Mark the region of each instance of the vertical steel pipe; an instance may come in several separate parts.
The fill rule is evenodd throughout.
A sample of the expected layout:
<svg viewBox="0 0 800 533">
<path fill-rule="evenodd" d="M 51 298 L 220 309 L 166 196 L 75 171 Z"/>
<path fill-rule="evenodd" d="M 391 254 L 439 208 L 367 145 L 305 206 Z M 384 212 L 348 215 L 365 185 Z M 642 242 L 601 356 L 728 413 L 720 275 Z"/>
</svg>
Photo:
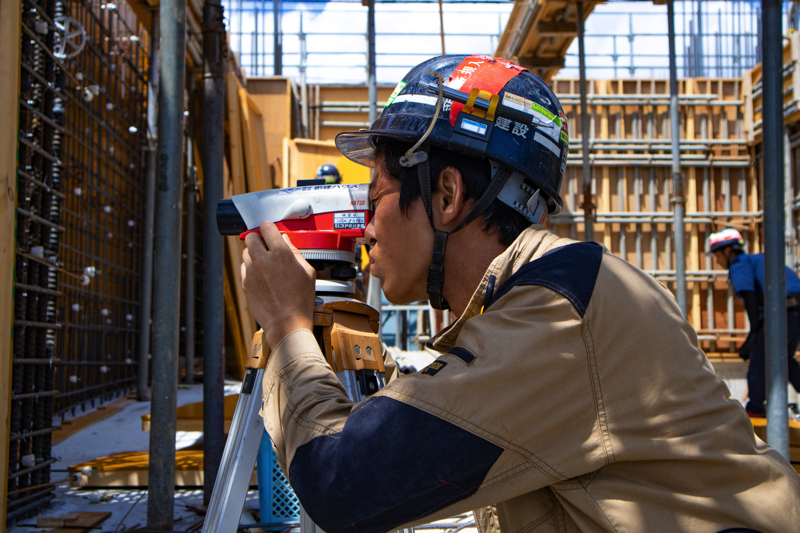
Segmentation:
<svg viewBox="0 0 800 533">
<path fill-rule="evenodd" d="M 159 45 L 158 139 L 156 189 L 153 303 L 153 377 L 149 455 L 149 488 L 147 512 L 147 525 L 148 529 L 173 530 L 178 357 L 180 317 L 180 274 L 181 246 L 183 137 L 186 37 L 186 0 L 161 0 L 159 18 Z"/>
<path fill-rule="evenodd" d="M 367 35 L 368 54 L 367 55 L 367 73 L 369 108 L 369 122 L 371 126 L 377 118 L 377 94 L 376 71 L 376 54 L 375 47 L 376 43 L 375 34 L 375 0 L 368 0 Z M 382 305 L 382 294 L 380 280 L 375 277 L 370 277 L 367 294 L 367 304 L 371 306 L 380 312 Z"/>
<path fill-rule="evenodd" d="M 670 115 L 671 131 L 673 196 L 671 200 L 674 212 L 674 228 L 676 283 L 676 293 L 677 301 L 683 316 L 687 318 L 686 269 L 684 221 L 685 199 L 683 177 L 680 165 L 680 127 L 678 107 L 677 70 L 676 62 L 675 45 L 674 11 L 673 0 L 668 0 L 669 61 L 670 81 Z"/>
<path fill-rule="evenodd" d="M 204 267 L 203 300 L 203 396 L 204 503 L 208 505 L 222 458 L 225 440 L 224 431 L 224 295 L 223 291 L 224 263 L 224 238 L 219 234 L 216 223 L 216 208 L 223 195 L 224 126 L 226 58 L 225 28 L 221 0 L 205 0 L 203 24 L 203 130 L 202 150 L 203 186 L 203 263 Z"/>
<path fill-rule="evenodd" d="M 584 14 L 583 1 L 578 1 L 577 6 L 577 30 L 579 46 L 579 73 L 581 121 L 582 155 L 583 199 L 584 220 L 585 232 L 584 241 L 594 241 L 593 220 L 593 204 L 591 171 L 589 159 L 589 144 L 590 130 L 587 101 L 587 89 L 585 55 L 584 28 Z"/>
<path fill-rule="evenodd" d="M 377 95 L 376 72 L 376 52 L 375 48 L 376 44 L 375 33 L 375 0 L 368 0 L 367 37 L 368 43 L 368 53 L 367 76 L 369 104 L 369 120 L 370 126 L 377 118 Z"/>
<path fill-rule="evenodd" d="M 788 460 L 789 456 L 787 393 L 788 363 L 787 358 L 786 291 L 786 276 L 784 238 L 783 115 L 783 70 L 782 21 L 781 2 L 777 0 L 762 0 L 763 79 L 763 165 L 765 276 L 765 321 L 767 400 L 767 442 Z"/>
<path fill-rule="evenodd" d="M 274 65 L 274 75 L 278 76 L 282 76 L 282 35 L 280 9 L 281 7 L 281 0 L 273 0 L 273 43 Z"/>
<path fill-rule="evenodd" d="M 196 171 L 194 155 L 195 88 L 194 73 L 190 73 L 188 81 L 189 109 L 186 140 L 186 152 L 185 215 L 186 254 L 184 306 L 185 310 L 184 351 L 185 370 L 184 379 L 186 383 L 190 384 L 194 383 L 195 313 L 195 268 L 194 264 L 195 252 L 195 219 L 196 189 Z"/>
<path fill-rule="evenodd" d="M 145 193 L 145 209 L 143 225 L 143 253 L 141 263 L 142 281 L 140 297 L 139 324 L 139 346 L 137 388 L 137 399 L 141 401 L 150 400 L 148 387 L 149 381 L 150 335 L 151 325 L 153 270 L 153 243 L 156 175 L 157 125 L 158 71 L 158 15 L 155 11 L 152 20 L 149 48 L 150 56 L 150 65 L 147 101 L 147 140 Z"/>
</svg>

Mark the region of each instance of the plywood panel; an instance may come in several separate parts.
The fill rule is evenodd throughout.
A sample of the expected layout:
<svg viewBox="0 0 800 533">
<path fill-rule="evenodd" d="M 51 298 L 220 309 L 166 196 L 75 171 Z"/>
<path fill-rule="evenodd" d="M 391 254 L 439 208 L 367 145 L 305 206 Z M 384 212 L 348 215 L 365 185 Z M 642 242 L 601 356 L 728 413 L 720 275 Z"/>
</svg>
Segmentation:
<svg viewBox="0 0 800 533">
<path fill-rule="evenodd" d="M 292 139 L 287 142 L 288 165 L 287 170 L 287 186 L 296 186 L 298 179 L 313 179 L 318 167 L 327 163 L 334 164 L 339 170 L 343 178 L 343 183 L 369 183 L 369 169 L 351 162 L 342 156 L 332 141 L 317 141 L 305 139 Z"/>
<path fill-rule="evenodd" d="M 0 116 L 4 117 L 5 125 L 0 130 L 0 203 L 0 222 L 3 229 L 0 233 L 0 422 L 2 429 L 0 433 L 0 510 L 0 532 L 4 532 L 7 501 L 7 489 L 10 422 L 12 351 L 15 230 L 17 145 L 19 99 L 20 51 L 20 1 L 0 1 Z"/>
<path fill-rule="evenodd" d="M 264 118 L 264 130 L 267 156 L 270 164 L 270 176 L 275 187 L 281 182 L 281 168 L 279 160 L 282 153 L 283 139 L 292 137 L 292 96 L 289 78 L 279 77 L 253 77 L 247 79 L 247 91 L 252 101 L 258 108 Z"/>
</svg>

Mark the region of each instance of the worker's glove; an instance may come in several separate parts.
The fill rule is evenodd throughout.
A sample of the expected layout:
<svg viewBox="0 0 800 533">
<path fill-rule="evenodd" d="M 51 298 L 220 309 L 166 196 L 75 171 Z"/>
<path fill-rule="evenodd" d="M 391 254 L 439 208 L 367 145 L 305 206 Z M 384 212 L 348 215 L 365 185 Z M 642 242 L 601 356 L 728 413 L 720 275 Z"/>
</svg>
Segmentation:
<svg viewBox="0 0 800 533">
<path fill-rule="evenodd" d="M 758 333 L 757 331 L 751 331 L 742 345 L 739 350 L 739 357 L 745 361 L 748 361 L 750 358 L 750 354 L 754 346 Z"/>
</svg>

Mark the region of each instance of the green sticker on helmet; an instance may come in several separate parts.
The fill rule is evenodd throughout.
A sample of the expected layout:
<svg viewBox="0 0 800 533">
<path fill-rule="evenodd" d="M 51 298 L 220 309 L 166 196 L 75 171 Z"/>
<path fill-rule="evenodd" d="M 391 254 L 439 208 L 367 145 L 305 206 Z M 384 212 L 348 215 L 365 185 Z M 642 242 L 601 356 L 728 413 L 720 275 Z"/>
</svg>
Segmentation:
<svg viewBox="0 0 800 533">
<path fill-rule="evenodd" d="M 388 107 L 393 103 L 395 99 L 407 84 L 406 82 L 400 81 L 397 85 L 390 97 L 388 99 L 386 105 L 386 107 Z"/>
</svg>

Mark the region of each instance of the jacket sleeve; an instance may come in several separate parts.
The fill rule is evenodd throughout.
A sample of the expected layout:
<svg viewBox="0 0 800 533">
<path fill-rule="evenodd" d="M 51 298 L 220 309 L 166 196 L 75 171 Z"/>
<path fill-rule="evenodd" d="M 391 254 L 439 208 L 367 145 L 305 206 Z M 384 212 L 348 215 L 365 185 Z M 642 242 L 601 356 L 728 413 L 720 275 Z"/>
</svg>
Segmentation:
<svg viewBox="0 0 800 533">
<path fill-rule="evenodd" d="M 502 501 L 597 469 L 606 461 L 591 400 L 582 392 L 590 388 L 580 317 L 568 300 L 545 288 L 509 294 L 490 311 L 467 321 L 459 337 L 459 345 L 421 371 L 393 381 L 380 392 L 357 405 L 349 401 L 308 330 L 295 332 L 281 341 L 271 355 L 264 378 L 264 422 L 274 444 L 279 462 L 309 516 L 327 533 L 351 532 L 368 533 L 397 530 L 402 525 L 432 521 Z M 515 329 L 524 324 L 524 333 L 509 334 L 509 325 Z M 560 406 L 569 405 L 569 412 L 553 413 Z M 565 353 L 576 354 L 561 365 Z"/>
</svg>

